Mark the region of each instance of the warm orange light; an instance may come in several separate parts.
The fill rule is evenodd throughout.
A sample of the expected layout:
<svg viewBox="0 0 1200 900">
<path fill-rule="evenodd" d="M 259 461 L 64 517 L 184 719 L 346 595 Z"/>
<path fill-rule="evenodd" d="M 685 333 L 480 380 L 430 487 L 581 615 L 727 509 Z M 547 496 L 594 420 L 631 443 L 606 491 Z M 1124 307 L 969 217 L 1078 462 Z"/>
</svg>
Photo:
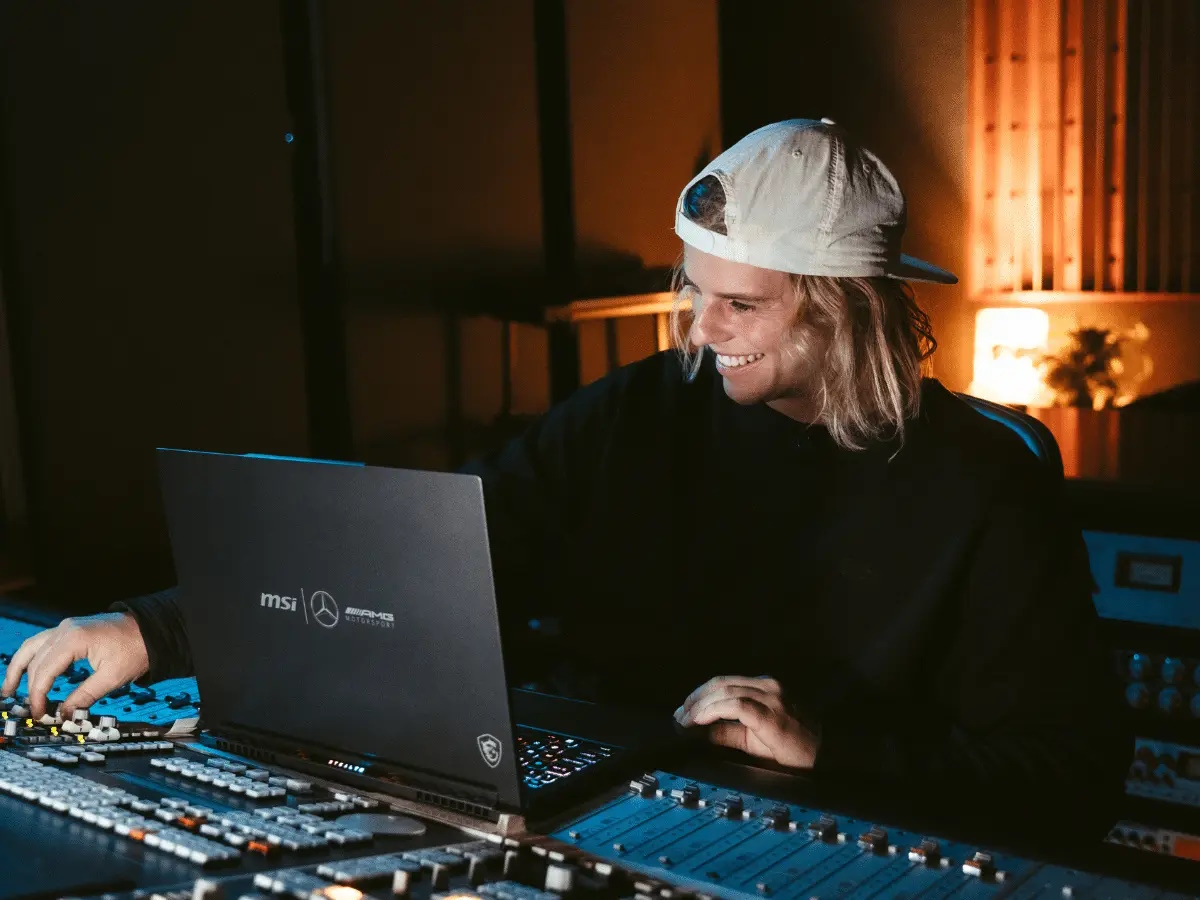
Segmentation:
<svg viewBox="0 0 1200 900">
<path fill-rule="evenodd" d="M 1046 349 L 1049 332 L 1049 316 L 1043 309 L 1017 308 L 984 308 L 977 313 L 974 360 L 974 378 L 968 390 L 970 394 L 1000 403 L 1030 405 L 1038 401 L 1044 390 L 1043 382 L 1037 368 L 1037 360 Z"/>
<path fill-rule="evenodd" d="M 341 885 L 332 885 L 315 892 L 314 896 L 321 896 L 330 900 L 362 900 L 364 894 L 357 889 L 349 886 Z"/>
</svg>

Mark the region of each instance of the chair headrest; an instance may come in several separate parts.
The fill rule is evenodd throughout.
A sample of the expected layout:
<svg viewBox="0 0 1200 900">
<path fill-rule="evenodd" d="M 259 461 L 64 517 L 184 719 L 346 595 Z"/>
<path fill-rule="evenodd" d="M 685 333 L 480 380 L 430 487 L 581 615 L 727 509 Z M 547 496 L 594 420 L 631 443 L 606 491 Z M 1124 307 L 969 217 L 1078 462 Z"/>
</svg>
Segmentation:
<svg viewBox="0 0 1200 900">
<path fill-rule="evenodd" d="M 1014 408 L 960 392 L 958 396 L 981 414 L 1008 427 L 1018 435 L 1039 460 L 1061 479 L 1064 475 L 1064 468 L 1060 450 L 1052 433 L 1046 425 L 1037 419 Z"/>
</svg>

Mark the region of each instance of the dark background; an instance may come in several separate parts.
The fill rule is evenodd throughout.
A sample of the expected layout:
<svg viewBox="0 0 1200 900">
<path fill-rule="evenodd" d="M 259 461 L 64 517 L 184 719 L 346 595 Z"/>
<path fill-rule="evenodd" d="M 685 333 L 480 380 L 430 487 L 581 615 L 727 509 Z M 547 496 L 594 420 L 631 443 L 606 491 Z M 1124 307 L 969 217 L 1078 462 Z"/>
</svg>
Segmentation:
<svg viewBox="0 0 1200 900">
<path fill-rule="evenodd" d="M 550 342 L 539 312 L 550 301 L 657 289 L 679 250 L 670 227 L 677 193 L 700 166 L 751 128 L 785 117 L 832 117 L 861 135 L 893 168 L 910 198 L 909 251 L 965 274 L 967 0 L 797 0 L 787 3 L 717 0 L 452 0 L 438 3 L 350 1 L 324 4 L 322 88 L 327 101 L 326 232 L 336 253 L 329 296 L 344 319 L 345 335 L 325 334 L 326 345 L 344 352 L 350 455 L 372 463 L 445 469 L 494 442 L 551 403 Z M 6 0 L 0 6 L 0 263 L 34 563 L 43 602 L 62 609 L 93 610 L 115 598 L 164 586 L 173 578 L 152 463 L 155 445 L 301 455 L 314 452 L 304 343 L 305 275 L 314 264 L 311 197 L 297 192 L 297 171 L 317 138 L 297 119 L 282 12 L 304 8 L 269 1 L 38 5 Z M 955 390 L 969 383 L 974 310 L 957 286 L 920 289 L 941 343 L 934 369 Z M 1183 305 L 1110 310 L 1121 321 L 1143 319 L 1159 337 L 1152 390 L 1200 376 L 1188 352 L 1198 313 Z M 616 323 L 620 363 L 654 350 L 653 323 L 633 318 Z M 584 383 L 605 371 L 602 331 L 581 328 L 578 373 Z M 560 9 L 558 75 L 537 35 Z"/>
</svg>

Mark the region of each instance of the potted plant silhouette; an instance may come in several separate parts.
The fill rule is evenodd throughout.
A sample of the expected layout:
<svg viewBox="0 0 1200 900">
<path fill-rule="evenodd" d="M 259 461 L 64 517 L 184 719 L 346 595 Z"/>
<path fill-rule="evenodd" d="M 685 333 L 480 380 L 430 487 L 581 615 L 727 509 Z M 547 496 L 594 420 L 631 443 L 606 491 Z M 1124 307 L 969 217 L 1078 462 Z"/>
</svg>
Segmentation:
<svg viewBox="0 0 1200 900">
<path fill-rule="evenodd" d="M 1067 476 L 1105 478 L 1118 476 L 1119 424 L 1117 408 L 1125 405 L 1136 396 L 1136 389 L 1150 373 L 1150 358 L 1142 352 L 1140 370 L 1132 374 L 1125 358 L 1131 346 L 1145 344 L 1150 332 L 1143 323 L 1125 331 L 1096 326 L 1079 327 L 1069 333 L 1067 344 L 1056 353 L 1041 356 L 1038 366 L 1054 406 L 1036 413 L 1050 428 L 1059 443 Z"/>
</svg>

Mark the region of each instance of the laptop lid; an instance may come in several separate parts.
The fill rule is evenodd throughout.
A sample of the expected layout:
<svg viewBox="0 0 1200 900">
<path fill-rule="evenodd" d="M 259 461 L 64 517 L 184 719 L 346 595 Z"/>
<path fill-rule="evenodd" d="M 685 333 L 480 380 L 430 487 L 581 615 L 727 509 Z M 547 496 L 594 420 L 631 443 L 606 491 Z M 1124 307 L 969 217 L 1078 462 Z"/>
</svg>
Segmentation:
<svg viewBox="0 0 1200 900">
<path fill-rule="evenodd" d="M 278 458 L 160 449 L 158 455 L 162 488 L 185 620 L 207 728 L 251 731 L 385 761 L 492 792 L 501 805 L 520 806 L 519 784 L 480 480 L 474 476 Z"/>
</svg>

